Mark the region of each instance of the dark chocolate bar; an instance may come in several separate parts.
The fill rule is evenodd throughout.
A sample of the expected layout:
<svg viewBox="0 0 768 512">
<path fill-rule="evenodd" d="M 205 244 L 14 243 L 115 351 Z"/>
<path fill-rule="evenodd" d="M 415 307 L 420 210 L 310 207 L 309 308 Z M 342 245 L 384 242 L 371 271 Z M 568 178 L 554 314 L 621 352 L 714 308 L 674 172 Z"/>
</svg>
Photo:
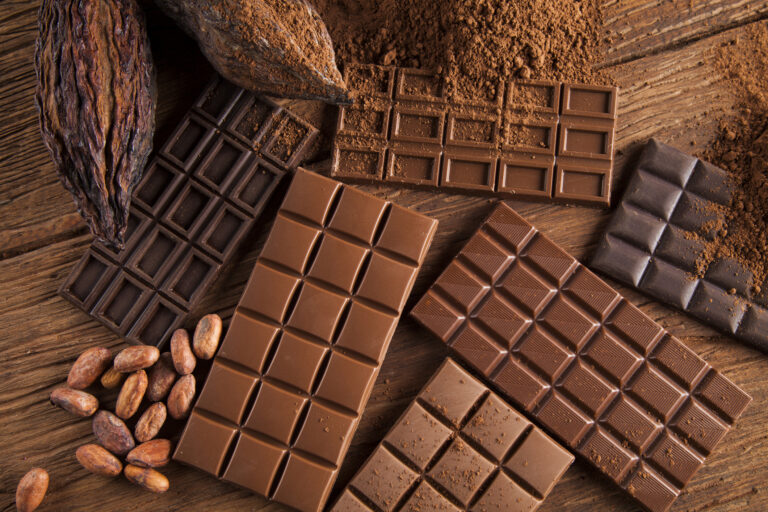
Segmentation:
<svg viewBox="0 0 768 512">
<path fill-rule="evenodd" d="M 452 348 L 533 419 L 631 495 L 650 512 L 665 512 L 750 402 L 749 396 L 536 229 L 502 202 L 411 312 L 413 317 Z"/>
<path fill-rule="evenodd" d="M 436 221 L 311 172 L 297 170 L 271 232 L 249 280 L 204 387 L 179 442 L 174 458 L 266 497 L 304 511 L 322 510 L 369 396 L 400 315 L 436 229 Z"/>
<path fill-rule="evenodd" d="M 427 511 L 459 512 L 464 511 L 487 512 L 519 510 L 532 512 L 537 509 L 574 460 L 574 456 L 550 438 L 450 358 L 442 365 L 353 478 L 330 512 Z"/>
<path fill-rule="evenodd" d="M 521 80 L 500 83 L 494 99 L 476 98 L 469 101 L 454 101 L 446 99 L 442 82 L 431 73 L 415 69 L 350 64 L 346 69 L 346 81 L 357 93 L 356 104 L 340 108 L 333 149 L 332 178 L 426 187 L 446 192 L 493 194 L 499 197 L 527 199 L 608 206 L 610 197 L 618 89 L 613 87 L 543 81 Z"/>
<path fill-rule="evenodd" d="M 702 242 L 688 235 L 691 231 L 701 232 L 703 227 L 716 226 L 718 215 L 710 205 L 729 205 L 733 189 L 726 171 L 652 139 L 647 144 L 637 162 L 629 185 L 600 242 L 592 261 L 593 267 L 656 298 L 669 305 L 683 310 L 710 325 L 768 353 L 768 299 L 753 295 L 754 278 L 750 271 L 733 259 L 720 259 L 713 262 L 701 278 L 696 277 L 696 261 L 704 249 Z M 708 235 L 712 239 L 715 234 L 713 229 Z"/>
<path fill-rule="evenodd" d="M 160 346 L 166 343 L 173 331 L 183 323 L 190 310 L 196 305 L 253 226 L 284 174 L 296 168 L 318 133 L 316 129 L 278 105 L 217 78 L 206 89 L 172 135 L 150 162 L 133 194 L 124 249 L 116 250 L 97 242 L 92 245 L 61 286 L 59 293 L 94 318 L 131 342 Z"/>
</svg>

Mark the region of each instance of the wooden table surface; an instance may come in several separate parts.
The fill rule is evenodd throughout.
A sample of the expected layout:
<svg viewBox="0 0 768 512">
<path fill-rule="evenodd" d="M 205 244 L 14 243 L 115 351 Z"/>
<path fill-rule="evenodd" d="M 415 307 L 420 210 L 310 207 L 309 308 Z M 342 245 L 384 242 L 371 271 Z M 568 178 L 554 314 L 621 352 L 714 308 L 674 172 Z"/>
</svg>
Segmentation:
<svg viewBox="0 0 768 512">
<path fill-rule="evenodd" d="M 121 478 L 109 480 L 89 474 L 75 462 L 75 448 L 92 440 L 90 421 L 75 418 L 48 403 L 49 392 L 63 381 L 72 362 L 83 349 L 97 345 L 121 348 L 123 341 L 56 294 L 57 288 L 92 240 L 70 197 L 59 182 L 39 134 L 33 95 L 35 84 L 33 64 L 37 1 L 0 0 L 0 511 L 13 510 L 15 487 L 20 477 L 33 466 L 46 467 L 52 479 L 41 511 L 208 510 L 258 511 L 283 509 L 195 470 L 173 463 L 165 469 L 172 486 L 163 496 L 146 493 Z M 621 195 L 626 161 L 651 135 L 689 152 L 700 151 L 713 136 L 718 118 L 732 110 L 734 99 L 725 81 L 709 66 L 709 50 L 742 34 L 746 25 L 768 19 L 768 1 L 730 0 L 609 0 L 605 2 L 606 28 L 613 32 L 614 40 L 603 63 L 621 88 L 614 201 Z M 753 403 L 672 507 L 674 511 L 768 510 L 768 389 L 768 358 L 641 294 L 616 285 L 627 297 L 754 397 Z M 345 483 L 447 354 L 445 348 L 407 317 L 402 319 L 336 487 Z M 211 71 L 194 44 L 150 3 L 146 4 L 159 85 L 157 144 L 164 140 L 202 88 Z M 488 199 L 367 186 L 367 190 L 440 219 L 439 231 L 408 307 L 422 294 L 493 206 Z M 518 211 L 582 261 L 587 261 L 611 211 L 513 201 Z M 619 489 L 577 460 L 539 511 L 633 511 L 638 509 Z M 234 306 L 270 226 L 266 221 L 220 277 L 200 307 L 201 314 Z M 293 108 L 330 130 L 335 110 L 304 102 L 291 102 Z M 327 168 L 328 140 L 324 139 L 311 168 Z"/>
</svg>

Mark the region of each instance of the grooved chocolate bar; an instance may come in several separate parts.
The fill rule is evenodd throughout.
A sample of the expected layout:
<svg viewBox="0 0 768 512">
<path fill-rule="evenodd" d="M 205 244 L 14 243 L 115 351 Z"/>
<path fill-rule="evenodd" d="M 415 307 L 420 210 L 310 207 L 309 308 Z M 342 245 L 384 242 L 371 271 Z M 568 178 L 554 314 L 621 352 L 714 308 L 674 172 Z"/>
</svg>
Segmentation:
<svg viewBox="0 0 768 512">
<path fill-rule="evenodd" d="M 133 194 L 124 249 L 120 251 L 95 242 L 75 267 L 58 292 L 95 319 L 132 343 L 162 346 L 207 290 L 220 270 L 247 235 L 285 173 L 297 167 L 317 133 L 316 129 L 278 105 L 217 78 L 200 97 L 169 139 L 150 162 Z"/>
<path fill-rule="evenodd" d="M 400 315 L 436 229 L 437 221 L 313 173 L 298 169 L 240 301 L 207 380 L 179 442 L 174 458 L 266 497 L 306 512 L 322 510 L 369 396 Z"/>
<path fill-rule="evenodd" d="M 356 103 L 340 109 L 333 149 L 332 177 L 431 188 L 447 192 L 492 194 L 501 197 L 580 203 L 608 206 L 610 197 L 618 88 L 546 81 L 518 80 L 500 83 L 495 99 L 475 98 L 468 101 L 448 100 L 439 77 L 423 70 L 366 65 L 349 65 L 345 71 L 347 84 L 358 93 Z"/>
<path fill-rule="evenodd" d="M 713 205 L 728 205 L 733 193 L 726 171 L 652 139 L 647 144 L 637 162 L 629 185 L 601 240 L 592 262 L 595 268 L 692 315 L 704 322 L 768 353 L 768 299 L 753 292 L 756 283 L 752 273 L 735 260 L 725 258 L 714 261 L 701 279 L 696 277 L 696 261 L 705 248 L 703 242 L 692 237 L 687 233 L 708 231 L 707 236 L 712 240 L 717 232 L 718 216 Z"/>
<path fill-rule="evenodd" d="M 355 476 L 330 512 L 433 511 L 457 512 L 462 511 L 489 512 L 518 510 L 533 511 L 537 509 L 574 460 L 572 455 L 449 358 L 445 361 Z"/>
<path fill-rule="evenodd" d="M 412 316 L 452 348 L 533 419 L 630 494 L 650 512 L 665 511 L 750 402 L 750 397 L 522 218 L 502 202 L 413 309 Z"/>
</svg>

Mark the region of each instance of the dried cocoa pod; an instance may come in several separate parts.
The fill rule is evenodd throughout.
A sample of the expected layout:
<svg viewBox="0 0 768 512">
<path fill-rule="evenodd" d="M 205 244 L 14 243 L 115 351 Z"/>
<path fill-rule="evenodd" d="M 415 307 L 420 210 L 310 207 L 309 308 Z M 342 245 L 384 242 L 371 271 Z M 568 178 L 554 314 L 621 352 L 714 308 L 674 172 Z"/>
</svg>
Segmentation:
<svg viewBox="0 0 768 512">
<path fill-rule="evenodd" d="M 62 182 L 71 194 L 95 237 L 117 247 L 123 246 L 131 194 L 141 175 L 152 148 L 152 137 L 155 125 L 155 89 L 153 64 L 143 14 L 136 0 L 43 0 L 39 13 L 39 31 L 35 59 L 38 84 L 36 98 L 43 140 L 50 152 Z"/>
<path fill-rule="evenodd" d="M 124 373 L 118 371 L 112 366 L 102 375 L 100 381 L 102 386 L 106 389 L 114 389 L 120 386 L 122 382 L 125 377 Z"/>
<path fill-rule="evenodd" d="M 172 447 L 171 441 L 167 439 L 156 439 L 141 444 L 137 446 L 126 455 L 126 460 L 128 463 L 143 467 L 148 467 L 155 468 L 165 466 L 170 462 Z"/>
<path fill-rule="evenodd" d="M 193 337 L 193 349 L 197 357 L 206 360 L 211 359 L 215 354 L 218 347 L 222 329 L 222 320 L 217 314 L 208 314 L 201 318 L 196 327 Z"/>
<path fill-rule="evenodd" d="M 171 353 L 165 352 L 151 369 L 149 375 L 149 384 L 147 392 L 147 396 L 151 401 L 156 402 L 164 399 L 170 391 L 178 375 L 175 370 L 172 361 Z"/>
<path fill-rule="evenodd" d="M 141 416 L 136 424 L 134 434 L 136 441 L 143 443 L 151 440 L 157 436 L 165 421 L 167 416 L 167 410 L 165 404 L 158 402 L 151 405 Z"/>
<path fill-rule="evenodd" d="M 33 468 L 22 477 L 17 487 L 16 494 L 16 507 L 18 512 L 31 512 L 38 508 L 46 494 L 49 482 L 49 476 L 46 470 L 39 468 Z"/>
<path fill-rule="evenodd" d="M 187 375 L 180 378 L 173 387 L 170 392 L 167 401 L 167 406 L 168 412 L 172 418 L 179 420 L 184 418 L 189 414 L 196 391 L 196 383 L 194 375 Z"/>
<path fill-rule="evenodd" d="M 149 491 L 157 493 L 161 493 L 167 491 L 169 487 L 169 481 L 162 473 L 150 468 L 145 468 L 130 464 L 127 464 L 124 470 L 124 473 L 127 479 L 133 483 L 139 485 Z"/>
<path fill-rule="evenodd" d="M 94 474 L 113 477 L 119 475 L 122 470 L 122 464 L 118 458 L 101 446 L 94 444 L 88 444 L 80 447 L 76 450 L 76 457 L 79 463 L 87 470 Z"/>
<path fill-rule="evenodd" d="M 336 65 L 332 41 L 326 27 L 313 7 L 305 0 L 161 0 L 157 0 L 157 4 L 191 36 L 197 40 L 201 49 L 216 70 L 228 80 L 244 88 L 276 96 L 316 99 L 332 103 L 351 103 L 351 97 Z"/>
<path fill-rule="evenodd" d="M 98 399 L 92 395 L 84 391 L 76 390 L 63 386 L 54 389 L 51 393 L 50 400 L 52 403 L 77 416 L 86 417 L 93 415 L 98 410 L 99 404 Z"/>
<path fill-rule="evenodd" d="M 114 360 L 114 367 L 118 372 L 129 373 L 152 366 L 158 360 L 160 353 L 156 347 L 143 345 L 138 345 L 125 348 L 117 354 Z"/>
<path fill-rule="evenodd" d="M 196 359 L 191 347 L 188 332 L 184 329 L 177 329 L 172 335 L 170 345 L 173 363 L 176 372 L 181 375 L 186 375 L 192 373 L 196 365 Z"/>
<path fill-rule="evenodd" d="M 101 347 L 92 347 L 83 352 L 77 359 L 71 368 L 68 375 L 67 383 L 70 388 L 77 389 L 84 389 L 93 384 L 106 369 L 110 366 L 112 355 L 109 349 Z"/>
<path fill-rule="evenodd" d="M 130 431 L 123 421 L 113 414 L 104 410 L 100 410 L 94 417 L 92 425 L 94 435 L 102 446 L 111 452 L 118 455 L 124 455 L 135 447 L 135 443 Z"/>
<path fill-rule="evenodd" d="M 133 416 L 137 411 L 145 394 L 148 384 L 147 373 L 143 370 L 138 370 L 129 376 L 123 385 L 116 401 L 115 412 L 117 416 L 125 420 Z"/>
</svg>

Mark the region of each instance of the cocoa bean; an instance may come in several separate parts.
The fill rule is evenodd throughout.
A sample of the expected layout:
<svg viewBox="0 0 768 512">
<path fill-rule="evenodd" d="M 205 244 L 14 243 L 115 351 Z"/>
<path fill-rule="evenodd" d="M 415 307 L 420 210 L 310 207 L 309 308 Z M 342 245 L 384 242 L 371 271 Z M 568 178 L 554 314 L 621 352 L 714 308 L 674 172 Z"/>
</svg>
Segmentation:
<svg viewBox="0 0 768 512">
<path fill-rule="evenodd" d="M 98 409 L 99 403 L 96 397 L 86 392 L 62 386 L 55 389 L 51 392 L 50 401 L 54 404 L 75 415 L 82 417 L 87 417 L 93 415 Z"/>
<path fill-rule="evenodd" d="M 129 373 L 152 366 L 158 360 L 160 353 L 156 347 L 143 345 L 138 345 L 125 348 L 117 354 L 114 360 L 114 368 L 118 371 L 124 373 Z"/>
<path fill-rule="evenodd" d="M 24 475 L 18 484 L 16 491 L 16 507 L 18 512 L 31 512 L 38 508 L 46 494 L 49 482 L 49 476 L 46 470 L 39 468 L 34 468 Z"/>
<path fill-rule="evenodd" d="M 151 492 L 160 493 L 167 491 L 169 487 L 169 481 L 163 474 L 151 468 L 145 468 L 129 464 L 124 468 L 124 473 L 127 479 Z"/>
<path fill-rule="evenodd" d="M 190 346 L 189 335 L 185 329 L 178 329 L 172 335 L 170 344 L 173 363 L 176 372 L 181 375 L 186 375 L 192 373 L 196 365 L 196 359 Z"/>
<path fill-rule="evenodd" d="M 106 389 L 114 389 L 120 386 L 124 379 L 125 378 L 125 374 L 118 371 L 112 365 L 101 377 L 101 385 Z"/>
<path fill-rule="evenodd" d="M 215 354 L 218 347 L 222 329 L 222 320 L 217 314 L 209 314 L 201 318 L 196 327 L 193 338 L 193 348 L 196 355 L 200 358 L 206 360 L 211 359 Z"/>
<path fill-rule="evenodd" d="M 105 370 L 109 367 L 112 357 L 110 349 L 99 347 L 93 347 L 83 352 L 77 359 L 71 368 L 68 375 L 67 382 L 68 386 L 73 389 L 84 389 L 94 383 Z"/>
<path fill-rule="evenodd" d="M 78 461 L 84 468 L 92 473 L 99 475 L 113 477 L 119 475 L 122 470 L 122 464 L 118 458 L 101 446 L 94 444 L 89 444 L 79 447 L 76 451 L 76 457 Z"/>
<path fill-rule="evenodd" d="M 173 387 L 170 392 L 167 401 L 168 413 L 175 419 L 183 419 L 189 414 L 195 394 L 196 388 L 196 383 L 194 375 L 187 375 L 180 378 Z"/>
<path fill-rule="evenodd" d="M 173 366 L 170 353 L 167 352 L 162 354 L 158 361 L 151 369 L 149 375 L 149 383 L 147 393 L 149 400 L 156 402 L 164 399 L 170 391 L 178 375 Z"/>
<path fill-rule="evenodd" d="M 172 446 L 171 441 L 166 439 L 156 439 L 141 444 L 137 446 L 127 454 L 126 459 L 128 463 L 144 467 L 148 467 L 155 468 L 164 466 L 170 462 Z"/>
<path fill-rule="evenodd" d="M 94 417 L 92 425 L 94 434 L 100 444 L 105 448 L 111 452 L 118 455 L 124 455 L 135 447 L 135 443 L 130 431 L 123 421 L 113 414 L 104 410 L 100 410 Z"/>
<path fill-rule="evenodd" d="M 145 394 L 148 384 L 147 374 L 144 370 L 140 370 L 131 374 L 126 380 L 121 389 L 116 402 L 115 413 L 122 419 L 128 419 L 134 415 L 138 409 Z"/>
<path fill-rule="evenodd" d="M 153 404 L 141 415 L 135 427 L 135 437 L 136 441 L 143 443 L 151 440 L 157 436 L 165 421 L 167 416 L 167 410 L 165 404 L 158 402 Z"/>
<path fill-rule="evenodd" d="M 143 13 L 136 0 L 43 0 L 39 11 L 38 36 L 35 61 L 38 83 L 36 98 L 43 140 L 51 155 L 63 184 L 73 196 L 80 212 L 96 238 L 122 248 L 127 222 L 131 194 L 140 178 L 152 148 L 156 92 L 153 66 Z"/>
</svg>

